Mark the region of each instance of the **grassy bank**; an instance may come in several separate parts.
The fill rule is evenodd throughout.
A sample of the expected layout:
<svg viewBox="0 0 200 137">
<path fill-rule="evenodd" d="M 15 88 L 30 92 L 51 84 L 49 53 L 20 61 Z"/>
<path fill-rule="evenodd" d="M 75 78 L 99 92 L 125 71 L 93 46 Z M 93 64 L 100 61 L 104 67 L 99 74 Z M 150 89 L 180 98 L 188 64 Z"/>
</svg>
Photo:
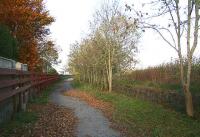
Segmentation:
<svg viewBox="0 0 200 137">
<path fill-rule="evenodd" d="M 192 119 L 183 114 L 167 109 L 166 109 L 159 105 L 129 97 L 125 95 L 114 93 L 101 92 L 97 89 L 87 84 L 73 83 L 73 86 L 79 90 L 79 92 L 84 92 L 91 95 L 96 98 L 103 101 L 111 103 L 114 107 L 114 111 L 112 117 L 113 121 L 121 127 L 127 130 L 127 136 L 137 136 L 144 137 L 148 136 L 153 137 L 199 137 L 200 133 L 200 121 Z"/>
<path fill-rule="evenodd" d="M 155 91 L 162 91 L 166 92 L 173 91 L 178 92 L 182 94 L 183 94 L 183 93 L 182 89 L 181 84 L 171 83 L 161 83 L 150 81 L 142 81 L 132 80 L 122 79 L 123 78 L 114 80 L 113 85 L 115 89 L 115 87 L 118 88 L 122 88 L 126 87 L 131 88 L 140 88 L 151 89 Z M 192 93 L 192 94 L 196 95 L 200 95 L 199 90 L 200 92 L 200 87 L 198 83 L 191 83 L 190 89 Z"/>
<path fill-rule="evenodd" d="M 54 90 L 55 86 L 56 83 L 50 86 L 46 89 L 44 91 L 43 90 L 41 95 L 35 98 L 31 101 L 30 102 L 27 107 L 27 110 L 23 112 L 19 112 L 14 116 L 13 120 L 10 121 L 1 125 L 0 128 L 0 137 L 8 137 L 16 132 L 15 130 L 20 129 L 26 129 L 27 126 L 31 127 L 38 119 L 38 113 L 33 111 L 30 111 L 30 106 L 37 105 L 44 105 L 48 103 L 49 101 L 49 97 L 50 93 Z"/>
</svg>

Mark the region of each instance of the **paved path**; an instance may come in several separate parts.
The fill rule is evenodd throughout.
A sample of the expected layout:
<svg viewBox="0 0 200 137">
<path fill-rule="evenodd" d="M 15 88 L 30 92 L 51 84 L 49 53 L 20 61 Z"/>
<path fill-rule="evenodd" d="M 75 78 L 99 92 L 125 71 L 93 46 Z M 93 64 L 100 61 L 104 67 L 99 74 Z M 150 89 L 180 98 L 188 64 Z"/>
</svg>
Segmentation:
<svg viewBox="0 0 200 137">
<path fill-rule="evenodd" d="M 65 81 L 64 82 L 59 84 L 58 87 L 55 92 L 52 93 L 51 97 L 51 101 L 58 105 L 73 109 L 75 113 L 75 115 L 78 119 L 78 121 L 79 121 L 77 126 L 76 133 L 77 137 L 119 137 L 120 135 L 120 133 L 114 130 L 109 127 L 110 124 L 107 118 L 105 118 L 100 110 L 93 108 L 83 101 L 80 101 L 79 99 L 62 95 L 62 92 L 65 91 L 69 90 L 71 87 L 69 82 Z"/>
</svg>

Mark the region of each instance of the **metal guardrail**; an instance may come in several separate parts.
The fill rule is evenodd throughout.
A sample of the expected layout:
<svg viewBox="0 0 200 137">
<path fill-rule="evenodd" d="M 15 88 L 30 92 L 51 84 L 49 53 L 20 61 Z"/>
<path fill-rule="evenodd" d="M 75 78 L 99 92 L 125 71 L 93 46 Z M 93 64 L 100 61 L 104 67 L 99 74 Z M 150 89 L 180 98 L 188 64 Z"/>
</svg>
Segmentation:
<svg viewBox="0 0 200 137">
<path fill-rule="evenodd" d="M 14 60 L 6 58 L 0 56 L 0 68 L 2 68 L 14 69 L 26 71 L 28 70 L 28 68 L 27 64 L 23 64 L 19 62 L 17 62 Z"/>
<path fill-rule="evenodd" d="M 15 67 L 16 61 L 12 60 L 13 59 L 8 59 L 0 56 L 0 68 L 4 68 L 15 69 Z"/>
</svg>

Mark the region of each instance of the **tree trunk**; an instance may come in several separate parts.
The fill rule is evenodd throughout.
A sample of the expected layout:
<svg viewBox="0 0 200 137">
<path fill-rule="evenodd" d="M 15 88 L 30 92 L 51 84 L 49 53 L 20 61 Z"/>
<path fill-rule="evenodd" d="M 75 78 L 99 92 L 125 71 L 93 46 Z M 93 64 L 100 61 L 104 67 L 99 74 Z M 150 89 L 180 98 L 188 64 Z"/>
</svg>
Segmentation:
<svg viewBox="0 0 200 137">
<path fill-rule="evenodd" d="M 108 64 L 108 82 L 109 88 L 109 92 L 112 92 L 112 67 L 111 63 L 112 65 L 111 60 L 111 50 L 109 45 L 109 51 Z"/>
<path fill-rule="evenodd" d="M 110 69 L 109 67 L 107 79 L 108 79 L 108 91 L 111 92 L 112 90 L 112 84 L 111 80 L 112 82 L 111 76 Z"/>
<path fill-rule="evenodd" d="M 192 59 L 191 52 L 189 52 L 188 59 L 188 67 L 187 76 L 187 80 L 185 94 L 186 107 L 186 111 L 188 115 L 188 116 L 193 117 L 194 114 L 193 109 L 193 102 L 192 95 L 190 91 L 190 81 L 191 77 L 192 65 Z"/>
<path fill-rule="evenodd" d="M 194 115 L 193 106 L 192 95 L 188 88 L 186 86 L 184 90 L 185 96 L 186 110 L 188 116 L 193 117 Z"/>
</svg>

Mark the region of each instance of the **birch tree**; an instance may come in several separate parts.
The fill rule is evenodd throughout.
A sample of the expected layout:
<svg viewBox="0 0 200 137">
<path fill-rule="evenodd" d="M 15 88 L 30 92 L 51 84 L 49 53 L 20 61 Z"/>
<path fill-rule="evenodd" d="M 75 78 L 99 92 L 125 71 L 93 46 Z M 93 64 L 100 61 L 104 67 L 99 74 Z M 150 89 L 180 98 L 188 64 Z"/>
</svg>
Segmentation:
<svg viewBox="0 0 200 137">
<path fill-rule="evenodd" d="M 137 30 L 137 28 L 132 19 L 128 18 L 125 14 L 121 12 L 118 4 L 116 1 L 112 3 L 109 3 L 109 2 L 102 5 L 101 9 L 96 12 L 96 18 L 95 18 L 97 22 L 100 22 L 100 25 L 98 26 L 98 30 L 102 35 L 105 38 L 106 42 L 104 47 L 105 49 L 107 60 L 105 60 L 105 64 L 107 75 L 109 91 L 110 93 L 112 90 L 113 68 L 113 66 L 116 60 L 114 59 L 120 59 L 119 54 L 127 52 L 129 52 L 128 54 L 130 55 L 134 49 L 136 52 L 136 44 L 139 37 Z M 118 53 L 119 49 L 124 50 L 124 52 L 119 52 Z"/>
<path fill-rule="evenodd" d="M 91 84 L 100 86 L 102 89 L 106 89 L 110 92 L 112 91 L 112 87 L 113 75 L 121 72 L 121 71 L 129 66 L 132 66 L 132 64 L 135 60 L 134 59 L 135 51 L 137 51 L 137 43 L 139 36 L 136 25 L 135 26 L 134 21 L 120 11 L 117 5 L 112 3 L 111 6 L 107 4 L 102 6 L 100 10 L 97 11 L 91 26 L 91 33 L 88 37 L 84 38 L 81 42 L 77 44 L 77 43 L 73 44 L 70 56 L 69 66 L 69 70 L 79 75 L 81 81 L 87 82 Z"/>
<path fill-rule="evenodd" d="M 127 11 L 133 11 L 137 17 L 134 22 L 138 22 L 140 28 L 145 29 L 151 29 L 155 30 L 168 45 L 175 50 L 177 54 L 179 59 L 180 79 L 182 87 L 185 97 L 185 101 L 186 111 L 189 116 L 193 117 L 194 115 L 192 96 L 190 89 L 190 82 L 192 61 L 195 50 L 198 44 L 199 26 L 199 14 L 200 4 L 199 0 L 189 0 L 185 1 L 175 0 L 158 0 L 148 3 L 143 3 L 141 7 L 150 6 L 154 6 L 154 10 L 156 9 L 155 7 L 159 7 L 156 13 L 150 14 L 146 12 L 136 10 L 130 6 L 126 5 Z M 166 18 L 170 21 L 166 23 L 157 23 L 149 21 L 154 18 Z M 184 58 L 186 58 L 187 63 L 187 67 L 185 70 L 183 65 L 184 61 Z M 186 55 L 183 53 L 184 49 L 186 49 Z"/>
</svg>

